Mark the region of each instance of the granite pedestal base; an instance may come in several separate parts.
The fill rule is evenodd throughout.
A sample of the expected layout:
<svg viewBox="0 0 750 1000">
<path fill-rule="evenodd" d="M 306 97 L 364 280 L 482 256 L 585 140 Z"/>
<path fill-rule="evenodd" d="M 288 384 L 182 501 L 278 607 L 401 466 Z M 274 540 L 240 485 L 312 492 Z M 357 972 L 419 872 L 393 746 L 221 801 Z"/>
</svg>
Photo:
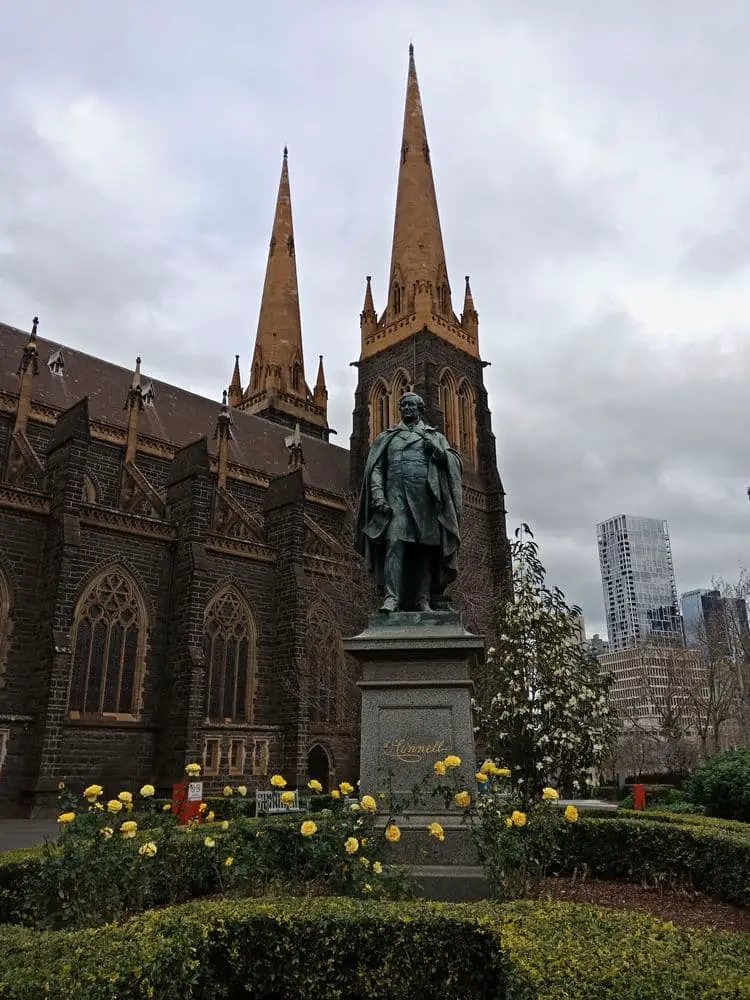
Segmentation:
<svg viewBox="0 0 750 1000">
<path fill-rule="evenodd" d="M 472 666 L 484 657 L 484 638 L 467 632 L 455 610 L 424 613 L 416 612 L 379 613 L 371 617 L 365 631 L 344 641 L 344 648 L 363 664 L 359 686 L 362 694 L 360 792 L 374 794 L 389 790 L 395 802 L 407 805 L 414 787 L 430 776 L 434 787 L 433 763 L 452 754 L 461 758 L 461 774 L 467 789 L 474 789 L 476 764 L 471 709 L 473 686 L 470 674 Z M 434 798 L 421 805 L 408 805 L 408 812 L 436 813 L 442 806 Z"/>
</svg>

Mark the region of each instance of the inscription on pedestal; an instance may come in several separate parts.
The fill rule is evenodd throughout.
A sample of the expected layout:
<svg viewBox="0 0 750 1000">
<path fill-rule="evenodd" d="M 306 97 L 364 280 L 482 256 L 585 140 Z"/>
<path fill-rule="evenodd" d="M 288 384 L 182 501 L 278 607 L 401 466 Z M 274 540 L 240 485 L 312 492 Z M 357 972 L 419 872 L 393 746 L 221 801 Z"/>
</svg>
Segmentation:
<svg viewBox="0 0 750 1000">
<path fill-rule="evenodd" d="M 377 742 L 378 750 L 376 766 L 378 780 L 386 787 L 388 774 L 392 775 L 391 779 L 393 791 L 408 791 L 425 776 L 433 773 L 433 764 L 453 752 L 454 740 L 453 713 L 451 707 L 416 707 L 406 706 L 379 706 L 377 712 Z"/>
</svg>

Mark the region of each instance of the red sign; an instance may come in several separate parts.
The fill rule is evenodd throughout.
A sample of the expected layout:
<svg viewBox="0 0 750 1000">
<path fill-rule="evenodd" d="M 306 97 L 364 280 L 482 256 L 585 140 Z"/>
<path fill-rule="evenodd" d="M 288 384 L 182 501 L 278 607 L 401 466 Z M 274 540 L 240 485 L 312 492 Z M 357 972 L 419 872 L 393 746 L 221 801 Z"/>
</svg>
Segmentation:
<svg viewBox="0 0 750 1000">
<path fill-rule="evenodd" d="M 182 825 L 186 825 L 192 820 L 200 818 L 201 813 L 200 809 L 202 794 L 202 783 L 191 782 L 184 780 L 173 785 L 171 813 L 177 817 Z M 195 798 L 197 784 L 201 784 L 200 793 L 200 798 Z"/>
</svg>

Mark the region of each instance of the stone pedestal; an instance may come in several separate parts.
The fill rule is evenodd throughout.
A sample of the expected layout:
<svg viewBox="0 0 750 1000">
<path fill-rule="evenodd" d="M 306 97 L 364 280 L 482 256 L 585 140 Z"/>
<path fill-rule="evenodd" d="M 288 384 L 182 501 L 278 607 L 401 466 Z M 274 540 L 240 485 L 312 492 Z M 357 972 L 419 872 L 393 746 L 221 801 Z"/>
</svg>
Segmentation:
<svg viewBox="0 0 750 1000">
<path fill-rule="evenodd" d="M 472 686 L 470 667 L 484 658 L 484 638 L 467 632 L 455 610 L 424 613 L 416 612 L 379 613 L 372 616 L 365 631 L 344 641 L 344 648 L 362 663 L 361 757 L 360 768 L 361 792 L 373 794 L 390 790 L 396 802 L 407 800 L 413 788 L 427 776 L 432 776 L 434 762 L 451 754 L 460 756 L 463 787 L 474 790 L 476 765 L 471 709 Z M 435 814 L 442 807 L 434 798 L 416 811 Z"/>
</svg>

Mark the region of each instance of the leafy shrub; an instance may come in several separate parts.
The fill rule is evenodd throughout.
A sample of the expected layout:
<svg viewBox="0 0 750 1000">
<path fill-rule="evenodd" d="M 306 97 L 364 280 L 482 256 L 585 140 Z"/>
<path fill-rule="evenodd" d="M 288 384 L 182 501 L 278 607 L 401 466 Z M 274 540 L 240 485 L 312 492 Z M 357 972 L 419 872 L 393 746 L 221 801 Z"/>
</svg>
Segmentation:
<svg viewBox="0 0 750 1000">
<path fill-rule="evenodd" d="M 0 996 L 6 1000 L 144 1000 L 148 997 L 171 1000 L 193 997 L 304 1000 L 407 1000 L 426 993 L 437 1000 L 568 1000 L 683 1000 L 693 996 L 706 1000 L 735 1000 L 750 995 L 750 935 L 682 931 L 644 915 L 561 903 L 476 904 L 472 905 L 365 903 L 336 898 L 269 902 L 253 900 L 191 904 L 148 913 L 124 924 L 77 932 L 40 932 L 18 927 L 0 928 Z"/>
<path fill-rule="evenodd" d="M 559 870 L 568 872 L 584 869 L 600 877 L 656 884 L 688 885 L 724 900 L 750 906 L 750 837 L 712 827 L 673 822 L 652 822 L 647 819 L 617 818 L 611 819 L 584 818 L 564 828 L 560 848 Z"/>
<path fill-rule="evenodd" d="M 634 806 L 634 801 L 632 793 L 628 793 L 627 795 L 622 798 L 619 804 L 619 808 L 627 810 L 633 810 Z"/>
<path fill-rule="evenodd" d="M 689 781 L 689 797 L 696 802 L 705 806 L 707 814 L 713 816 L 750 822 L 750 749 L 740 749 L 720 753 L 700 764 Z"/>
</svg>

